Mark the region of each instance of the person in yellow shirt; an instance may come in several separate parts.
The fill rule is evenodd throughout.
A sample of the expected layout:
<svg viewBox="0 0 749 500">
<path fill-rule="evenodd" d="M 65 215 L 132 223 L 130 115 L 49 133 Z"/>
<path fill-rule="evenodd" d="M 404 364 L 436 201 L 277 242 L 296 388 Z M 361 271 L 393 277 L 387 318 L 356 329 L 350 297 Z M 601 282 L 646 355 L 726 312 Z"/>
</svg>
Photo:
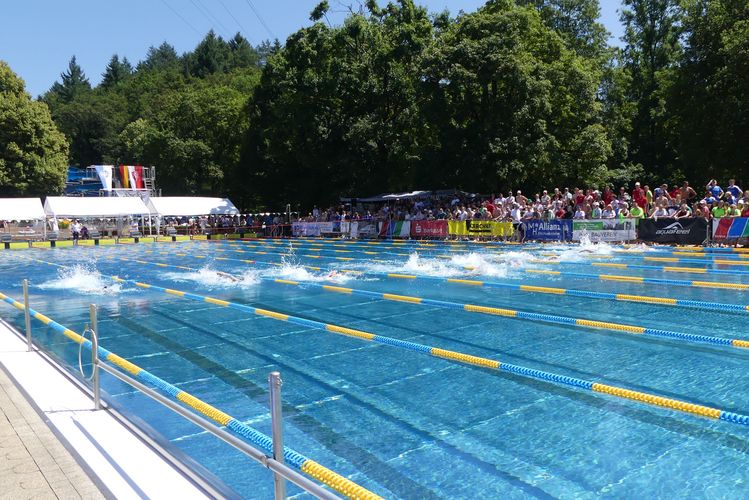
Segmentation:
<svg viewBox="0 0 749 500">
<path fill-rule="evenodd" d="M 643 209 L 639 206 L 637 204 L 633 204 L 632 208 L 629 211 L 629 216 L 637 219 L 641 219 L 645 218 L 645 213 Z"/>
</svg>

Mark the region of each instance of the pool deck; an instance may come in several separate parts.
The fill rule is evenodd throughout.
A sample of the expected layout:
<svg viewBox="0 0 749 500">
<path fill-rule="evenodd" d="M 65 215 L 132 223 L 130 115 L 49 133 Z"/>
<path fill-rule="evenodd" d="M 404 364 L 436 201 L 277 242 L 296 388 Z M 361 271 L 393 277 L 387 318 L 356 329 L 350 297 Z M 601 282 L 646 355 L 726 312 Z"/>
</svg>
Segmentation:
<svg viewBox="0 0 749 500">
<path fill-rule="evenodd" d="M 83 498 L 87 499 L 104 498 L 104 496 L 82 468 L 56 437 L 4 371 L 0 370 L 0 483 L 4 486 L 0 497 L 17 499 L 34 498 Z"/>
<path fill-rule="evenodd" d="M 89 396 L 73 383 L 37 352 L 28 352 L 25 342 L 4 323 L 0 321 L 0 486 L 0 498 L 175 498 L 190 499 L 207 498 L 206 494 L 164 459 L 159 453 L 137 437 L 107 410 L 93 411 L 93 403 Z"/>
</svg>

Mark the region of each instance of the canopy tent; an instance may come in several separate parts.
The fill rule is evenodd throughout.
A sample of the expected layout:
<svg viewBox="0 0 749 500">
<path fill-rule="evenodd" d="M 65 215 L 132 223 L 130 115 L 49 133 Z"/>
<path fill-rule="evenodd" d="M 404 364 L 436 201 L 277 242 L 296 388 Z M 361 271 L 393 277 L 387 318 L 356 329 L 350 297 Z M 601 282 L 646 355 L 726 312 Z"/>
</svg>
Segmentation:
<svg viewBox="0 0 749 500">
<path fill-rule="evenodd" d="M 384 194 L 376 196 L 365 198 L 359 198 L 358 201 L 363 202 L 370 202 L 393 201 L 407 199 L 411 199 L 423 197 L 428 197 L 431 192 L 429 191 L 411 191 L 413 192 L 400 193 Z"/>
<path fill-rule="evenodd" d="M 179 217 L 184 217 L 204 215 L 238 215 L 239 211 L 229 199 L 225 198 L 199 197 L 151 197 L 148 202 L 148 207 L 152 215 Z"/>
<path fill-rule="evenodd" d="M 16 221 L 39 220 L 45 219 L 45 213 L 39 198 L 0 198 L 0 221 Z"/>
<path fill-rule="evenodd" d="M 47 197 L 44 204 L 44 212 L 49 216 L 58 218 L 63 217 L 75 218 L 98 217 L 102 218 L 111 217 L 138 216 L 150 214 L 149 209 L 139 197 Z"/>
</svg>

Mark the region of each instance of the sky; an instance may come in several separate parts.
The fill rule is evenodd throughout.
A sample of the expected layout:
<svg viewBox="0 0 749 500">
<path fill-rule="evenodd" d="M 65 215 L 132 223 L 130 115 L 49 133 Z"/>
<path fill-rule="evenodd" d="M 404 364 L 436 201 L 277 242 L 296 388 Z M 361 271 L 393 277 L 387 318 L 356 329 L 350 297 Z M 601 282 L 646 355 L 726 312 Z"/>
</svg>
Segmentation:
<svg viewBox="0 0 749 500">
<path fill-rule="evenodd" d="M 288 35 L 309 24 L 309 13 L 320 0 L 129 0 L 116 2 L 109 0 L 27 0 L 3 2 L 0 18 L 0 60 L 6 61 L 15 72 L 25 80 L 28 92 L 35 97 L 49 89 L 65 69 L 70 58 L 74 55 L 93 85 L 97 84 L 111 56 L 115 54 L 126 57 L 134 64 L 143 59 L 149 47 L 167 41 L 180 53 L 192 50 L 210 29 L 227 39 L 239 32 L 255 45 L 266 39 L 285 40 Z M 618 44 L 623 31 L 617 18 L 621 0 L 600 0 L 602 15 L 601 20 L 611 34 L 610 44 Z M 416 0 L 434 13 L 446 9 L 456 15 L 460 10 L 471 12 L 484 4 L 485 0 Z M 352 5 L 357 8 L 364 0 L 328 0 L 331 6 L 330 21 L 335 24 L 342 20 Z M 382 6 L 387 0 L 379 0 Z"/>
</svg>

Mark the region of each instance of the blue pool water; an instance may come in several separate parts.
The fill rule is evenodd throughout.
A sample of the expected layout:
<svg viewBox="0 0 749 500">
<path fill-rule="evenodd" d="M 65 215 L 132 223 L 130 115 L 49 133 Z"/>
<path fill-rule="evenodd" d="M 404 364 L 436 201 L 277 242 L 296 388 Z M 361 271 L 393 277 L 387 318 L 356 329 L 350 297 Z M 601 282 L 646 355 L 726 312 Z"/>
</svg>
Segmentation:
<svg viewBox="0 0 749 500">
<path fill-rule="evenodd" d="M 714 337 L 749 340 L 749 312 L 725 312 L 549 294 L 448 283 L 447 278 L 662 297 L 742 305 L 749 305 L 749 290 L 681 286 L 690 281 L 749 284 L 749 261 L 734 254 L 714 254 L 676 263 L 646 260 L 642 257 L 673 257 L 667 252 L 641 248 L 622 254 L 609 245 L 551 246 L 371 244 L 317 241 L 284 242 L 197 242 L 0 252 L 0 291 L 20 300 L 22 278 L 31 279 L 31 307 L 78 332 L 84 330 L 90 302 L 99 305 L 100 345 L 263 432 L 270 433 L 266 375 L 275 369 L 282 373 L 286 445 L 379 494 L 391 498 L 559 497 L 564 498 L 648 496 L 734 497 L 748 490 L 749 428 L 442 359 L 112 282 L 111 275 L 204 295 L 400 339 L 745 414 L 749 413 L 749 350 L 509 318 L 327 291 L 306 282 L 639 326 Z M 251 498 L 273 498 L 272 481 L 268 471 L 189 423 L 107 376 L 103 384 L 113 404 L 142 421 L 239 494 Z M 78 346 L 35 323 L 35 337 L 77 372 Z M 600 280 L 601 273 L 673 280 L 667 285 Z M 598 266 L 593 263 L 693 267 L 695 273 Z M 22 330 L 24 316 L 3 302 L 0 315 Z M 431 276 L 432 280 L 387 278 L 385 273 Z M 559 275 L 537 274 L 528 270 L 561 270 Z M 298 286 L 274 282 L 274 277 L 299 282 Z M 736 265 L 718 264 L 714 260 L 735 260 Z M 214 271 L 232 273 L 236 282 Z M 58 263 L 62 268 L 30 259 Z M 730 273 L 701 273 L 706 269 Z"/>
</svg>

